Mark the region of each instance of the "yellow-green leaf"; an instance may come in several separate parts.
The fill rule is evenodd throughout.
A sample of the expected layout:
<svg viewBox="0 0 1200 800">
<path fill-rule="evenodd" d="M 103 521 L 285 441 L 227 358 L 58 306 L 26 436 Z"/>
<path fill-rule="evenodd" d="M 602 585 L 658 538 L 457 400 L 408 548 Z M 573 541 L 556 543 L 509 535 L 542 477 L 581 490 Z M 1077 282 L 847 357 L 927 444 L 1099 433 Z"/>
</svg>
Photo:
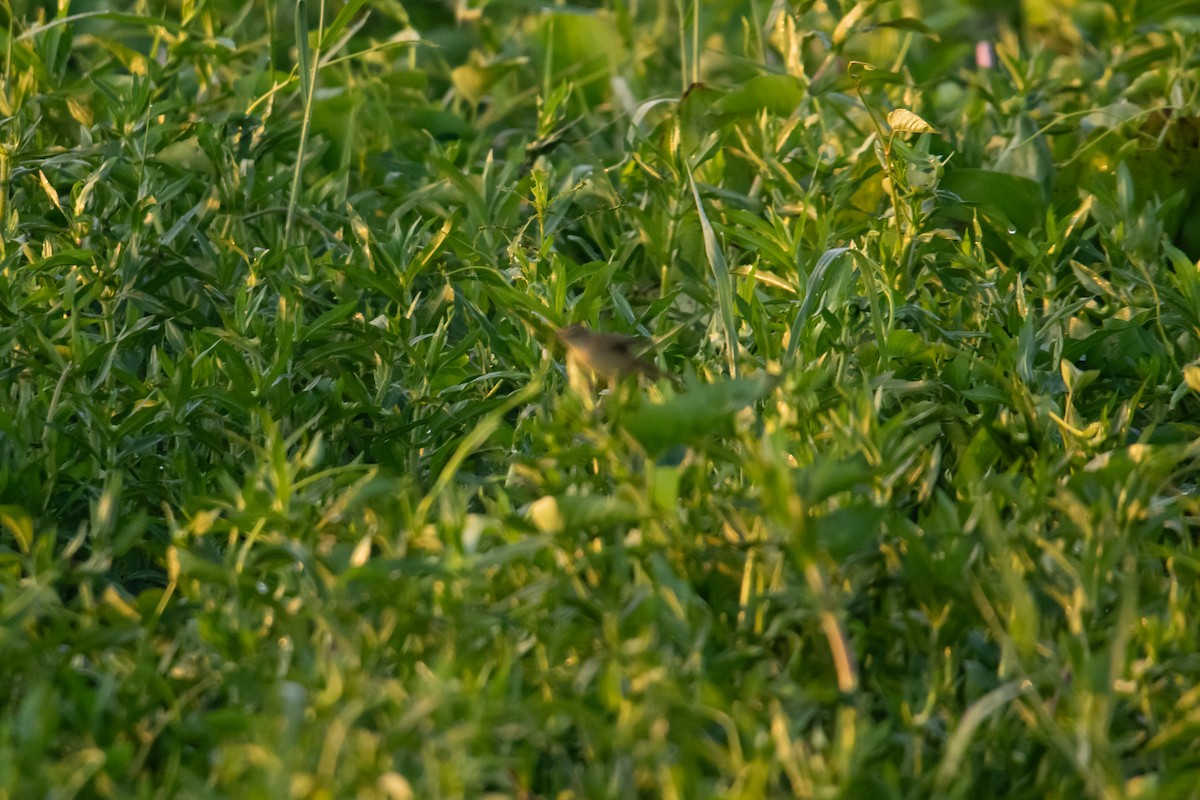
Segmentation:
<svg viewBox="0 0 1200 800">
<path fill-rule="evenodd" d="M 1189 365 L 1183 368 L 1183 376 L 1188 386 L 1194 391 L 1200 392 L 1200 366 L 1194 365 Z"/>
<path fill-rule="evenodd" d="M 0 523 L 12 533 L 22 553 L 27 554 L 32 546 L 33 536 L 33 521 L 30 515 L 24 508 L 14 505 L 2 505 L 0 509 Z"/>
<path fill-rule="evenodd" d="M 915 113 L 905 109 L 895 109 L 887 115 L 887 122 L 894 131 L 917 133 L 938 133 L 936 129 Z"/>
</svg>

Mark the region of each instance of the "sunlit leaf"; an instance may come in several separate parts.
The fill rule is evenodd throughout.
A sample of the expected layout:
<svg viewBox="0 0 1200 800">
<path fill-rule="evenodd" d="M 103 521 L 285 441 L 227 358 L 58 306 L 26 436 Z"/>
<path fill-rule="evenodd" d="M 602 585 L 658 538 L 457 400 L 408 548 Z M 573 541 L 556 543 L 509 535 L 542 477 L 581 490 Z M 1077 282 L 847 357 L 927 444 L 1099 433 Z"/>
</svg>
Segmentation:
<svg viewBox="0 0 1200 800">
<path fill-rule="evenodd" d="M 1183 368 L 1183 376 L 1189 388 L 1196 392 L 1200 392 L 1200 366 L 1194 365 L 1189 365 Z"/>
<path fill-rule="evenodd" d="M 893 130 L 904 132 L 919 133 L 937 133 L 936 129 L 915 113 L 904 109 L 894 109 L 887 115 L 887 122 Z"/>
<path fill-rule="evenodd" d="M 33 519 L 24 508 L 13 505 L 0 505 L 0 523 L 14 538 L 21 552 L 28 553 L 33 543 L 34 528 Z"/>
</svg>

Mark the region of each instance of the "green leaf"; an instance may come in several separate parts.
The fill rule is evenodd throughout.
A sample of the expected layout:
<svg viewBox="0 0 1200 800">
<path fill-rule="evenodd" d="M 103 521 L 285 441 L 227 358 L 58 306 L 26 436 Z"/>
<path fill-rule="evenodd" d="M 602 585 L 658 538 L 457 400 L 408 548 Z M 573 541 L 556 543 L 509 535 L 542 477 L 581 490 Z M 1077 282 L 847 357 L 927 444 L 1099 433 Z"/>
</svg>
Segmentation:
<svg viewBox="0 0 1200 800">
<path fill-rule="evenodd" d="M 528 518 L 541 533 L 575 532 L 583 529 L 606 528 L 614 525 L 634 523 L 643 516 L 635 504 L 612 497 L 575 494 L 543 497 L 530 504 L 527 514 Z"/>
<path fill-rule="evenodd" d="M 862 454 L 857 454 L 847 459 L 836 459 L 824 458 L 811 465 L 800 470 L 796 479 L 801 494 L 809 504 L 817 504 L 841 492 L 850 490 L 859 485 L 867 483 L 873 478 L 875 472 Z"/>
<path fill-rule="evenodd" d="M 919 19 L 911 17 L 902 17 L 886 21 L 874 23 L 873 28 L 888 28 L 911 31 L 921 33 L 928 37 L 934 41 L 941 41 L 937 32 Z"/>
<path fill-rule="evenodd" d="M 623 57 L 624 47 L 613 16 L 603 11 L 556 10 L 539 16 L 537 34 L 544 51 L 545 72 L 552 82 L 569 81 L 584 89 L 593 101 L 608 94 L 608 79 L 616 62 Z"/>
<path fill-rule="evenodd" d="M 659 454 L 676 444 L 698 444 L 714 433 L 726 430 L 736 412 L 762 398 L 773 382 L 768 376 L 760 375 L 754 377 L 692 386 L 685 392 L 663 402 L 643 405 L 623 418 L 624 427 L 650 454 Z"/>
<path fill-rule="evenodd" d="M 998 215 L 998 222 L 1007 227 L 1026 233 L 1041 225 L 1045 216 L 1045 204 L 1040 186 L 1031 179 L 992 170 L 965 168 L 947 171 L 940 181 L 940 189 L 953 193 L 967 203 L 979 206 L 987 214 Z"/>
<path fill-rule="evenodd" d="M 861 552 L 878 538 L 886 509 L 882 507 L 862 504 L 836 509 L 828 513 L 818 515 L 810 521 L 811 530 L 820 547 L 835 559 L 842 560 Z"/>
<path fill-rule="evenodd" d="M 739 87 L 719 99 L 712 105 L 717 112 L 739 115 L 751 115 L 766 111 L 774 115 L 785 117 L 792 113 L 804 98 L 804 84 L 797 78 L 791 75 L 770 74 L 755 76 L 746 81 Z"/>
<path fill-rule="evenodd" d="M 24 508 L 14 505 L 0 505 L 0 523 L 9 531 L 16 541 L 22 553 L 28 554 L 33 544 L 34 527 L 32 517 Z"/>
<path fill-rule="evenodd" d="M 527 58 L 517 58 L 501 61 L 496 61 L 486 64 L 467 64 L 456 67 L 451 71 L 451 79 L 456 90 L 470 103 L 474 105 L 479 104 L 499 81 L 527 63 Z"/>
<path fill-rule="evenodd" d="M 689 166 L 688 178 L 702 229 L 704 249 L 713 274 L 725 343 L 729 374 L 736 377 L 738 373 L 738 358 L 739 352 L 734 311 L 733 292 L 733 281 L 726 261 L 706 212 L 693 175 Z"/>
</svg>

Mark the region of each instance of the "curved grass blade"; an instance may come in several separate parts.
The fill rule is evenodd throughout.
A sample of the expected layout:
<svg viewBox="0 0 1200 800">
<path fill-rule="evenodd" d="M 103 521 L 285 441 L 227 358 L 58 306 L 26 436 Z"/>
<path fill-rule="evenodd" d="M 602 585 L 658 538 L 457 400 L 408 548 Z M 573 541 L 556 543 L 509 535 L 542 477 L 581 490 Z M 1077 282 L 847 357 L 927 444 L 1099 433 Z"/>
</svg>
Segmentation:
<svg viewBox="0 0 1200 800">
<path fill-rule="evenodd" d="M 732 278 L 727 264 L 707 215 L 690 166 L 686 170 L 701 225 L 705 250 L 714 278 L 720 316 L 725 342 L 730 375 L 735 378 L 738 376 L 738 347 L 734 306 Z"/>
</svg>

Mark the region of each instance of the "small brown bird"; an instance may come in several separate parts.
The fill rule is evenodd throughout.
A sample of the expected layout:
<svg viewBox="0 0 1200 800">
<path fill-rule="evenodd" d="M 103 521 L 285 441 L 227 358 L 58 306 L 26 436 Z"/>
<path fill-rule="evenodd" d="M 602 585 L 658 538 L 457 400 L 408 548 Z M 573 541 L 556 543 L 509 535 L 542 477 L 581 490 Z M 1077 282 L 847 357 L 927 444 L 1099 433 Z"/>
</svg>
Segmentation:
<svg viewBox="0 0 1200 800">
<path fill-rule="evenodd" d="M 634 348 L 644 344 L 640 340 L 625 336 L 592 331 L 579 323 L 557 330 L 557 336 L 566 345 L 569 357 L 578 364 L 597 376 L 613 381 L 635 374 L 642 374 L 654 380 L 666 377 L 674 380 L 674 376 L 664 372 L 651 362 L 634 354 Z"/>
</svg>

